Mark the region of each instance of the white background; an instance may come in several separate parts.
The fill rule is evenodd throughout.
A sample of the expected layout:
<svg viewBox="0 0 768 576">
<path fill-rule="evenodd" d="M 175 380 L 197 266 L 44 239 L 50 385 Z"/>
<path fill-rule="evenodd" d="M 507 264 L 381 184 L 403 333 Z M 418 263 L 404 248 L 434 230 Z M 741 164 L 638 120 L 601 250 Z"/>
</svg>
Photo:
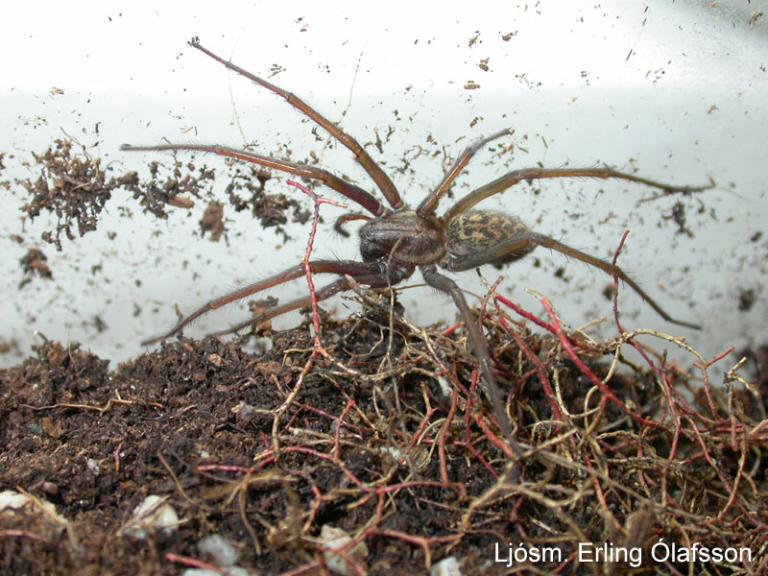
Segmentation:
<svg viewBox="0 0 768 576">
<path fill-rule="evenodd" d="M 25 2 L 6 9 L 0 30 L 3 70 L 0 80 L 0 151 L 8 153 L 3 181 L 36 174 L 20 164 L 67 132 L 120 173 L 169 156 L 119 153 L 120 143 L 151 144 L 169 141 L 254 145 L 257 151 L 303 161 L 316 152 L 322 166 L 373 191 L 373 185 L 345 148 L 315 140 L 308 122 L 279 98 L 235 76 L 185 44 L 191 36 L 257 74 L 269 76 L 275 65 L 284 70 L 269 79 L 300 95 L 366 145 L 395 128 L 382 151 L 367 147 L 413 206 L 439 180 L 445 164 L 473 140 L 506 127 L 516 129 L 507 155 L 479 154 L 456 187 L 460 195 L 514 168 L 533 166 L 591 166 L 603 163 L 670 183 L 697 184 L 714 177 L 718 188 L 683 200 L 693 238 L 679 234 L 669 216 L 677 197 L 637 204 L 655 191 L 618 182 L 562 181 L 515 187 L 485 205 L 516 213 L 535 229 L 608 259 L 626 227 L 631 233 L 620 263 L 675 316 L 704 325 L 701 333 L 667 324 L 625 287 L 620 302 L 627 327 L 648 327 L 683 335 L 708 357 L 727 347 L 766 342 L 765 280 L 768 234 L 750 242 L 768 220 L 765 167 L 768 156 L 768 17 L 753 19 L 766 3 L 741 1 L 562 2 L 545 0 L 533 3 L 195 2 Z M 124 360 L 140 350 L 139 341 L 166 329 L 175 322 L 174 304 L 188 312 L 211 297 L 300 261 L 308 228 L 292 229 L 295 240 L 284 245 L 280 236 L 229 210 L 228 243 L 200 239 L 197 223 L 205 206 L 186 211 L 174 208 L 168 222 L 144 216 L 131 198 L 115 193 L 97 232 L 64 244 L 62 253 L 38 240 L 49 221 L 20 221 L 24 193 L 14 184 L 3 193 L 0 239 L 3 252 L 0 338 L 16 347 L 0 357 L 2 364 L 14 364 L 36 339 L 35 331 L 56 339 L 80 341 L 107 359 Z M 610 314 L 611 306 L 601 293 L 610 280 L 602 273 L 543 251 L 506 269 L 500 291 L 538 314 L 542 311 L 526 287 L 550 296 L 564 321 L 574 327 Z M 405 291 L 401 297 L 411 318 L 422 323 L 455 318 L 451 300 L 426 288 Z M 36 278 L 22 290 L 19 260 L 30 246 L 43 247 L 55 278 L 50 281 Z M 326 223 L 319 235 L 316 256 L 357 257 L 356 243 L 337 238 Z M 244 310 L 235 306 L 199 321 L 188 333 L 199 335 L 244 317 Z M 283 301 L 307 292 L 301 281 L 272 292 Z M 758 300 L 748 313 L 738 311 L 739 294 L 752 289 Z M 456 275 L 462 287 L 481 292 L 475 272 Z M 296 194 L 281 178 L 272 179 L 270 191 Z M 204 161 L 226 173 L 222 160 L 208 156 Z M 341 312 L 352 304 L 339 298 L 331 303 Z M 278 320 L 278 327 L 296 323 L 296 315 Z M 499 272 L 487 267 L 485 277 L 494 281 Z M 336 215 L 331 208 L 324 213 L 327 223 Z M 401 174 L 404 155 L 413 160 Z M 123 217 L 121 207 L 131 209 L 133 218 Z M 107 325 L 97 332 L 96 316 Z M 564 279 L 553 276 L 564 265 Z M 418 272 L 408 283 L 422 283 Z M 23 245 L 9 239 L 20 233 Z"/>
</svg>

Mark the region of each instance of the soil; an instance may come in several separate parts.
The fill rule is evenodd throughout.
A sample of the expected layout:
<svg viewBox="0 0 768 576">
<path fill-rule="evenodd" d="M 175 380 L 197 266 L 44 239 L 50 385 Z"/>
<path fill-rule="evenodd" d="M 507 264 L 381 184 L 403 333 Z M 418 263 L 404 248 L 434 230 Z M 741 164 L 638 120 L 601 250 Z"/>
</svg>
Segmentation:
<svg viewBox="0 0 768 576">
<path fill-rule="evenodd" d="M 515 437 L 527 452 L 521 462 L 501 436 L 494 407 L 490 407 L 462 326 L 421 328 L 411 325 L 386 294 L 356 292 L 364 311 L 343 321 L 323 314 L 321 340 L 313 340 L 309 320 L 296 329 L 275 333 L 268 322 L 258 322 L 251 333 L 232 339 L 176 339 L 115 368 L 80 345 L 44 341 L 24 363 L 0 373 L 0 574 L 196 574 L 315 574 L 561 574 L 768 574 L 768 434 L 765 348 L 743 353 L 758 367 L 753 375 L 740 365 L 728 371 L 723 386 L 713 386 L 707 372 L 715 362 L 734 364 L 732 358 L 705 360 L 683 342 L 655 332 L 640 345 L 631 336 L 598 343 L 561 327 L 553 313 L 539 318 L 500 297 L 489 297 L 482 318 Z M 152 163 L 148 179 L 131 172 L 109 178 L 99 159 L 73 151 L 73 142 L 59 141 L 34 159 L 42 176 L 19 182 L 31 196 L 23 211 L 32 218 L 44 211 L 55 213 L 57 223 L 42 238 L 61 249 L 61 233 L 72 240 L 96 228 L 101 210 L 116 188 L 130 192 L 144 210 L 162 219 L 169 207 L 188 209 L 200 198 L 209 206 L 198 225 L 214 242 L 226 236 L 225 206 L 210 193 L 213 169 L 174 159 L 172 167 Z M 298 201 L 264 191 L 269 174 L 230 166 L 227 208 L 246 210 L 280 235 L 287 221 L 306 221 L 311 214 Z M 750 552 L 750 561 L 652 560 L 649 551 L 661 540 L 678 545 Z M 579 542 L 641 551 L 642 564 L 578 561 Z M 689 372 L 654 350 L 652 344 L 688 349 L 697 368 Z M 22 262 L 28 277 L 52 275 L 43 252 L 34 247 Z M 529 563 L 507 557 L 520 549 L 531 552 Z M 643 361 L 628 361 L 622 352 L 634 346 Z M 277 302 L 252 302 L 255 316 Z M 603 292 L 615 298 L 616 284 Z"/>
<path fill-rule="evenodd" d="M 251 574 L 326 574 L 335 557 L 352 574 L 422 574 L 445 558 L 454 557 L 463 575 L 504 573 L 623 574 L 632 571 L 627 564 L 604 565 L 575 562 L 577 541 L 644 547 L 663 539 L 680 543 L 695 541 L 707 547 L 749 547 L 754 554 L 749 573 L 727 564 L 693 563 L 696 574 L 766 574 L 765 540 L 768 516 L 766 472 L 768 433 L 760 424 L 768 407 L 768 390 L 742 387 L 736 374 L 726 390 L 694 389 L 692 405 L 685 400 L 692 379 L 659 358 L 613 375 L 602 392 L 592 379 L 606 377 L 613 350 L 570 337 L 574 358 L 560 337 L 535 335 L 513 322 L 510 309 L 489 307 L 485 322 L 518 440 L 533 450 L 516 468 L 522 480 L 511 482 L 511 455 L 478 388 L 474 364 L 461 329 L 416 329 L 398 315 L 390 318 L 388 301 L 364 292 L 364 313 L 342 321 L 323 318 L 322 355 L 310 336 L 309 324 L 275 333 L 262 323 L 256 336 L 267 353 L 252 353 L 255 335 L 233 339 L 176 340 L 114 368 L 80 346 L 45 341 L 23 364 L 0 372 L 0 489 L 30 495 L 24 509 L 0 508 L 0 574 L 179 574 L 186 568 L 207 566 L 224 574 L 243 567 Z M 558 560 L 511 568 L 494 559 L 519 545 L 560 550 Z M 179 518 L 168 525 L 147 520 L 137 532 L 133 512 L 150 495 L 161 496 Z M 339 555 L 323 555 L 323 526 L 335 528 L 352 539 Z M 648 562 L 632 574 L 687 574 L 686 562 Z M 211 534 L 225 538 L 236 561 L 208 552 Z"/>
</svg>

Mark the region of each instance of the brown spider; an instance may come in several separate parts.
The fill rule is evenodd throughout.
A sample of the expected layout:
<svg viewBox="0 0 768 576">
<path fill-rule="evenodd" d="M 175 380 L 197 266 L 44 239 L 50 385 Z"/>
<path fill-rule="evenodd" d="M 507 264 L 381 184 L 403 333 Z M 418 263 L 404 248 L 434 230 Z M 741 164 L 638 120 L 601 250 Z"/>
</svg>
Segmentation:
<svg viewBox="0 0 768 576">
<path fill-rule="evenodd" d="M 462 197 L 442 216 L 435 215 L 438 204 L 479 148 L 511 131 L 504 130 L 476 142 L 464 151 L 434 190 L 413 210 L 406 206 L 392 181 L 359 143 L 297 96 L 212 53 L 193 38 L 189 44 L 230 69 L 278 95 L 331 134 L 337 140 L 353 152 L 357 161 L 373 180 L 389 205 L 385 205 L 369 192 L 322 169 L 217 145 L 171 144 L 152 146 L 122 146 L 121 150 L 144 151 L 194 151 L 211 153 L 256 164 L 322 183 L 359 205 L 371 215 L 345 214 L 336 221 L 336 230 L 350 220 L 366 220 L 359 230 L 361 262 L 349 260 L 310 260 L 311 272 L 334 274 L 342 277 L 316 291 L 317 302 L 351 288 L 344 276 L 349 275 L 359 284 L 375 288 L 393 286 L 410 277 L 418 266 L 427 284 L 450 295 L 458 308 L 467 330 L 471 347 L 477 359 L 498 424 L 518 457 L 523 453 L 513 439 L 504 400 L 496 384 L 491 357 L 480 327 L 458 285 L 438 270 L 461 271 L 487 264 L 503 264 L 518 260 L 540 246 L 560 252 L 618 277 L 630 286 L 666 321 L 696 329 L 696 325 L 672 318 L 633 280 L 618 267 L 544 235 L 529 230 L 517 217 L 494 211 L 473 209 L 479 202 L 522 181 L 567 177 L 614 178 L 642 184 L 671 193 L 700 191 L 712 186 L 689 187 L 673 186 L 603 167 L 583 168 L 529 168 L 512 171 Z M 305 268 L 301 264 L 212 300 L 181 320 L 166 334 L 143 342 L 149 344 L 179 334 L 184 327 L 201 315 L 230 303 L 303 276 Z M 311 304 L 311 297 L 307 296 L 276 306 L 257 318 L 233 327 L 227 333 Z"/>
</svg>

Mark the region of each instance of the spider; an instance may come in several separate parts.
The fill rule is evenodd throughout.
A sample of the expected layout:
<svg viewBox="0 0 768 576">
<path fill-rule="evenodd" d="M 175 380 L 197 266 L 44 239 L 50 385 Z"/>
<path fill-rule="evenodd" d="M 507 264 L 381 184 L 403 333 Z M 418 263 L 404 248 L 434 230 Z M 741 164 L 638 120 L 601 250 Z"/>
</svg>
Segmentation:
<svg viewBox="0 0 768 576">
<path fill-rule="evenodd" d="M 334 227 L 342 233 L 344 223 L 355 220 L 365 221 L 359 230 L 361 260 L 311 260 L 311 273 L 336 275 L 342 277 L 315 291 L 318 302 L 349 289 L 348 275 L 358 284 L 376 288 L 391 287 L 409 278 L 417 268 L 427 284 L 449 295 L 455 303 L 468 333 L 469 344 L 479 364 L 486 391 L 499 426 L 518 457 L 523 453 L 514 441 L 504 399 L 497 385 L 491 356 L 480 326 L 458 284 L 438 269 L 456 272 L 476 268 L 486 264 L 505 264 L 521 259 L 540 246 L 562 253 L 619 278 L 631 287 L 666 321 L 697 330 L 697 325 L 673 318 L 625 272 L 609 263 L 545 235 L 532 231 L 517 217 L 500 212 L 474 208 L 478 203 L 521 182 L 557 178 L 585 178 L 618 179 L 641 184 L 670 193 L 697 192 L 714 186 L 674 186 L 604 167 L 576 168 L 530 168 L 513 170 L 462 197 L 441 216 L 435 214 L 440 202 L 479 149 L 512 131 L 504 130 L 475 142 L 465 149 L 435 188 L 413 210 L 406 205 L 391 179 L 356 140 L 297 96 L 249 72 L 203 47 L 195 36 L 188 44 L 229 69 L 283 98 L 294 108 L 312 120 L 351 152 L 382 194 L 387 205 L 371 193 L 323 169 L 218 145 L 186 144 L 168 144 L 152 146 L 123 145 L 120 150 L 141 151 L 194 151 L 215 154 L 255 164 L 318 182 L 336 191 L 369 213 L 344 213 Z M 214 299 L 182 319 L 168 333 L 142 343 L 149 344 L 177 335 L 191 322 L 206 313 L 238 300 L 303 276 L 305 268 L 300 263 L 279 273 Z M 227 333 L 311 304 L 311 296 L 306 296 L 275 306 L 256 318 L 233 327 Z"/>
</svg>

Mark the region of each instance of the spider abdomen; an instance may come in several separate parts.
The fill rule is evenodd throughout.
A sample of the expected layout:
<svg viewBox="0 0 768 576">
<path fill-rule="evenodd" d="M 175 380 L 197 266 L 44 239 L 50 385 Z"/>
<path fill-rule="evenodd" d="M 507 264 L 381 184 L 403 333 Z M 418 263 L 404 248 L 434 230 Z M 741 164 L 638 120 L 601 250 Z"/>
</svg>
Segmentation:
<svg viewBox="0 0 768 576">
<path fill-rule="evenodd" d="M 445 268 L 452 270 L 464 270 L 486 264 L 501 264 L 515 261 L 529 254 L 535 247 L 535 243 L 531 242 L 529 229 L 519 218 L 502 212 L 487 210 L 472 210 L 455 216 L 447 225 L 447 254 L 441 264 Z"/>
</svg>

